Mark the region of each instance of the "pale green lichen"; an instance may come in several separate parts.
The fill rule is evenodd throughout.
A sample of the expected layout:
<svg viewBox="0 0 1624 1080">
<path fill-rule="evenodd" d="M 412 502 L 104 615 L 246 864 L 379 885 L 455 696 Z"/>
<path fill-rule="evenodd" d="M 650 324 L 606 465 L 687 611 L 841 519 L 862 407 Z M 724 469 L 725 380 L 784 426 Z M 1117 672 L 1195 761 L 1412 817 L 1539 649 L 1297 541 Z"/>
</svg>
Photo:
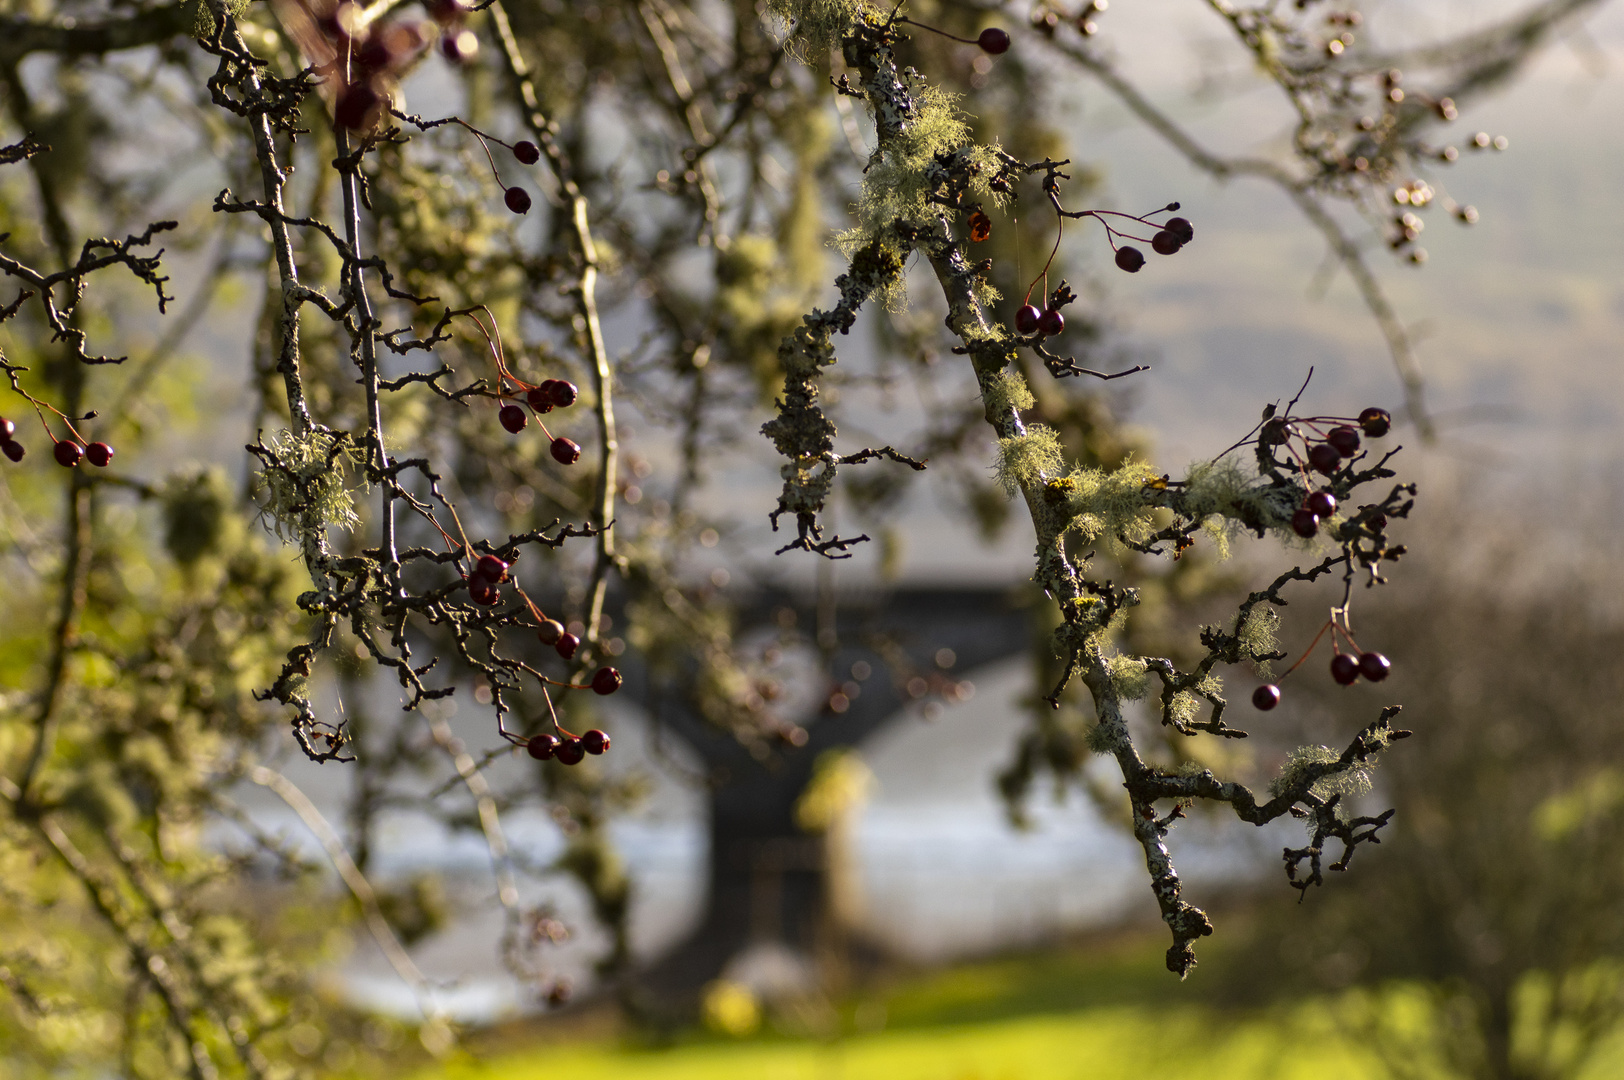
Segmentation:
<svg viewBox="0 0 1624 1080">
<path fill-rule="evenodd" d="M 259 477 L 267 496 L 264 508 L 278 537 L 284 540 L 321 532 L 330 527 L 352 530 L 360 523 L 347 482 L 348 470 L 364 461 L 364 452 L 334 433 L 313 429 L 301 435 L 283 429 L 274 435 L 262 454 L 266 466 Z"/>
<path fill-rule="evenodd" d="M 1309 793 L 1323 800 L 1340 794 L 1346 798 L 1362 795 L 1371 789 L 1374 762 L 1367 758 L 1366 762 L 1352 764 L 1347 767 L 1321 777 L 1310 786 Z M 1279 774 L 1269 785 L 1271 795 L 1278 796 L 1298 784 L 1312 766 L 1337 762 L 1341 756 L 1339 752 L 1323 745 L 1299 747 L 1289 755 Z"/>
<path fill-rule="evenodd" d="M 1273 606 L 1266 603 L 1259 603 L 1254 606 L 1236 630 L 1243 654 L 1256 662 L 1258 673 L 1265 678 L 1270 678 L 1269 662 L 1260 658 L 1278 651 L 1277 631 L 1281 618 Z"/>
<path fill-rule="evenodd" d="M 1024 379 L 1016 372 L 1004 370 L 996 372 L 987 378 L 982 386 L 982 397 L 989 413 L 1000 414 L 1033 408 L 1035 400 Z"/>
<path fill-rule="evenodd" d="M 1046 474 L 1058 471 L 1064 463 L 1063 450 L 1055 430 L 1042 425 L 1031 425 L 1023 435 L 1000 439 L 998 445 L 998 461 L 995 467 L 995 478 L 1013 495 L 1023 488 L 1036 483 Z"/>
<path fill-rule="evenodd" d="M 1188 691 L 1179 691 L 1164 706 L 1167 714 L 1175 724 L 1188 724 L 1196 719 L 1200 705 L 1200 699 L 1194 694 Z"/>
<path fill-rule="evenodd" d="M 1138 700 L 1144 698 L 1149 690 L 1149 671 L 1147 663 L 1143 660 L 1132 656 L 1118 655 L 1107 659 L 1105 664 L 1114 689 L 1121 700 Z"/>
<path fill-rule="evenodd" d="M 1130 458 L 1113 471 L 1079 467 L 1065 478 L 1071 486 L 1063 509 L 1068 519 L 1068 527 L 1082 536 L 1084 543 L 1090 543 L 1103 534 L 1114 543 L 1122 542 L 1143 543 L 1155 530 L 1154 484 L 1160 477 L 1149 463 Z"/>
<path fill-rule="evenodd" d="M 834 48 L 852 25 L 866 14 L 872 14 L 874 9 L 860 0 L 767 0 L 765 7 L 766 13 L 782 21 L 785 28 L 785 44 L 789 51 L 804 63 L 824 55 Z"/>
</svg>

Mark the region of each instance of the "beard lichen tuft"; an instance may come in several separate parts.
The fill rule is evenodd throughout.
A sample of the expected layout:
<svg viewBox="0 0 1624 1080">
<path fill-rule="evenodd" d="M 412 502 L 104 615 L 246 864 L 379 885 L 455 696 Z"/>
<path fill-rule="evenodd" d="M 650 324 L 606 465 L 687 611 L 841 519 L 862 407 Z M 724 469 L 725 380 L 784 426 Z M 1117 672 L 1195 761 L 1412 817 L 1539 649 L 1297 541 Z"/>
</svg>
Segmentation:
<svg viewBox="0 0 1624 1080">
<path fill-rule="evenodd" d="M 305 538 L 307 534 L 322 534 L 329 526 L 351 531 L 360 523 L 346 479 L 348 471 L 364 462 L 364 451 L 342 434 L 313 429 L 299 435 L 284 428 L 256 449 L 264 465 L 259 479 L 266 496 L 264 512 L 271 520 L 271 527 L 280 539 Z"/>
</svg>

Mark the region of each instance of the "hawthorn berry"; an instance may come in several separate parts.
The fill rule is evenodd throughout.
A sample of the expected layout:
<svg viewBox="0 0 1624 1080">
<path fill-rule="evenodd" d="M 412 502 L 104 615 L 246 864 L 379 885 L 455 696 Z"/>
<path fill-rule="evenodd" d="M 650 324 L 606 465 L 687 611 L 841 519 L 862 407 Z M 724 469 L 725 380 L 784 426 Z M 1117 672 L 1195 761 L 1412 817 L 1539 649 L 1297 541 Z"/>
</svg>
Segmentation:
<svg viewBox="0 0 1624 1080">
<path fill-rule="evenodd" d="M 552 758 L 561 742 L 557 736 L 550 734 L 543 734 L 532 737 L 526 745 L 527 754 L 537 760 L 546 760 Z"/>
<path fill-rule="evenodd" d="M 1064 331 L 1065 323 L 1063 314 L 1057 308 L 1046 308 L 1040 316 L 1038 328 L 1041 333 L 1050 336 L 1058 335 Z"/>
<path fill-rule="evenodd" d="M 475 565 L 474 573 L 494 583 L 505 580 L 510 564 L 495 555 L 486 554 L 480 556 Z"/>
<path fill-rule="evenodd" d="M 539 147 L 531 141 L 525 140 L 517 143 L 512 147 L 515 158 L 522 163 L 528 165 L 534 164 L 539 160 L 540 154 Z"/>
<path fill-rule="evenodd" d="M 1305 504 L 1306 508 L 1322 519 L 1329 518 L 1336 511 L 1338 503 L 1334 495 L 1329 490 L 1321 490 L 1310 493 Z"/>
<path fill-rule="evenodd" d="M 1339 468 L 1342 456 L 1336 448 L 1326 443 L 1319 443 L 1310 448 L 1308 455 L 1309 464 L 1316 470 L 1326 475 L 1331 475 Z"/>
<path fill-rule="evenodd" d="M 564 465 L 572 465 L 579 460 L 581 452 L 580 446 L 568 438 L 560 436 L 554 439 L 550 447 L 550 453 L 555 460 Z"/>
<path fill-rule="evenodd" d="M 1116 253 L 1115 262 L 1120 269 L 1130 273 L 1137 273 L 1145 264 L 1145 258 L 1142 252 L 1132 246 L 1120 248 Z"/>
<path fill-rule="evenodd" d="M 1350 655 L 1338 653 L 1331 659 L 1330 670 L 1334 681 L 1341 685 L 1351 685 L 1359 678 L 1361 669 L 1359 661 Z"/>
<path fill-rule="evenodd" d="M 464 64 L 472 60 L 477 54 L 479 47 L 478 37 L 471 30 L 449 31 L 441 37 L 440 50 L 445 59 L 454 64 Z"/>
<path fill-rule="evenodd" d="M 476 604 L 482 606 L 493 606 L 500 602 L 500 594 L 496 584 L 476 575 L 467 579 L 468 588 L 471 600 Z"/>
<path fill-rule="evenodd" d="M 1294 512 L 1292 519 L 1292 529 L 1300 536 L 1306 539 L 1316 536 L 1319 530 L 1320 517 L 1310 509 L 1303 507 Z"/>
<path fill-rule="evenodd" d="M 499 412 L 499 422 L 509 433 L 518 434 L 527 424 L 527 418 L 522 408 L 512 403 L 502 406 Z"/>
<path fill-rule="evenodd" d="M 111 446 L 104 442 L 98 442 L 90 443 L 85 449 L 85 456 L 96 467 L 105 468 L 113 458 L 115 451 Z"/>
<path fill-rule="evenodd" d="M 1182 246 L 1182 241 L 1171 231 L 1165 229 L 1153 235 L 1152 246 L 1157 253 L 1164 255 L 1171 255 L 1177 253 Z"/>
<path fill-rule="evenodd" d="M 1365 652 L 1358 659 L 1358 672 L 1371 682 L 1379 682 L 1385 679 L 1389 673 L 1391 666 L 1390 662 L 1384 655 L 1377 652 Z"/>
<path fill-rule="evenodd" d="M 350 85 L 339 98 L 335 106 L 335 122 L 342 127 L 357 131 L 372 128 L 382 101 L 380 96 L 366 80 Z"/>
<path fill-rule="evenodd" d="M 1391 429 L 1391 415 L 1386 410 L 1376 407 L 1368 407 L 1359 413 L 1358 422 L 1365 435 L 1374 438 L 1385 436 Z"/>
<path fill-rule="evenodd" d="M 611 742 L 610 737 L 604 732 L 598 729 L 590 729 L 581 735 L 580 740 L 585 751 L 590 754 L 600 755 L 607 751 Z"/>
<path fill-rule="evenodd" d="M 584 758 L 586 750 L 580 738 L 571 737 L 560 743 L 554 750 L 554 757 L 563 764 L 572 766 L 579 763 Z"/>
<path fill-rule="evenodd" d="M 507 188 L 504 194 L 504 203 L 511 212 L 521 215 L 526 214 L 532 205 L 532 197 L 523 189 L 516 186 Z"/>
<path fill-rule="evenodd" d="M 77 467 L 84 453 L 83 448 L 71 440 L 60 440 L 55 443 L 53 452 L 56 462 L 65 467 Z"/>
<path fill-rule="evenodd" d="M 1189 244 L 1193 238 L 1193 225 L 1184 217 L 1175 217 L 1168 220 L 1164 226 L 1165 231 L 1170 233 L 1179 240 L 1181 246 Z"/>
<path fill-rule="evenodd" d="M 1036 306 L 1028 304 L 1018 308 L 1014 318 L 1014 325 L 1017 333 L 1023 336 L 1030 336 L 1038 331 L 1043 313 Z"/>
<path fill-rule="evenodd" d="M 577 399 L 579 391 L 575 384 L 566 380 L 548 380 L 543 386 L 550 382 L 549 393 L 550 399 L 556 407 L 563 408 L 573 405 Z"/>
<path fill-rule="evenodd" d="M 429 0 L 425 7 L 429 15 L 437 22 L 443 24 L 452 24 L 459 21 L 466 16 L 468 9 L 460 0 Z"/>
<path fill-rule="evenodd" d="M 559 636 L 554 645 L 555 649 L 563 659 L 568 660 L 574 656 L 580 644 L 580 638 L 575 634 L 566 632 Z"/>
<path fill-rule="evenodd" d="M 1260 438 L 1265 446 L 1283 445 L 1298 433 L 1296 427 L 1283 418 L 1275 418 L 1266 422 L 1261 429 Z"/>
<path fill-rule="evenodd" d="M 1010 35 L 1004 30 L 996 28 L 987 28 L 981 32 L 976 42 L 982 50 L 993 55 L 999 55 L 1007 52 L 1011 45 Z"/>
<path fill-rule="evenodd" d="M 1340 456 L 1351 459 L 1358 452 L 1361 442 L 1358 431 L 1350 427 L 1340 426 L 1331 430 L 1326 437 L 1327 443 L 1336 449 Z"/>
<path fill-rule="evenodd" d="M 565 628 L 559 621 L 551 619 L 545 619 L 538 628 L 537 635 L 541 643 L 545 645 L 557 645 L 565 635 Z"/>
<path fill-rule="evenodd" d="M 623 680 L 622 676 L 616 668 L 609 666 L 598 668 L 591 681 L 591 687 L 595 693 L 604 696 L 612 694 L 621 687 Z"/>
<path fill-rule="evenodd" d="M 19 462 L 25 455 L 26 451 L 24 446 L 18 442 L 7 440 L 0 444 L 0 451 L 13 462 Z"/>
<path fill-rule="evenodd" d="M 10 442 L 15 438 L 16 427 L 15 423 L 7 418 L 0 417 L 0 442 Z"/>
<path fill-rule="evenodd" d="M 526 396 L 527 403 L 537 412 L 544 414 L 555 408 L 551 399 L 550 384 L 555 380 L 545 380 L 542 384 L 529 390 Z"/>
<path fill-rule="evenodd" d="M 1272 684 L 1264 684 L 1256 689 L 1252 696 L 1252 702 L 1255 708 L 1261 711 L 1270 711 L 1280 703 L 1282 696 L 1279 686 Z"/>
</svg>

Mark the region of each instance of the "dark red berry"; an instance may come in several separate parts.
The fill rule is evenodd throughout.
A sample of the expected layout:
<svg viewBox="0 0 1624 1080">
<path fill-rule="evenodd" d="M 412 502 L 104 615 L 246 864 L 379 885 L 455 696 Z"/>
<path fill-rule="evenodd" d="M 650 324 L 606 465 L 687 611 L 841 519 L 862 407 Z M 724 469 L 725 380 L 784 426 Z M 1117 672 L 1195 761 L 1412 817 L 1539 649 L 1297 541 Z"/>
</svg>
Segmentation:
<svg viewBox="0 0 1624 1080">
<path fill-rule="evenodd" d="M 1182 241 L 1170 231 L 1164 229 L 1153 236 L 1152 247 L 1158 253 L 1164 255 L 1171 255 L 1177 253 L 1182 246 Z"/>
<path fill-rule="evenodd" d="M 581 739 L 572 737 L 563 741 L 554 751 L 555 759 L 564 764 L 572 766 L 579 763 L 584 758 L 586 751 L 582 743 Z"/>
<path fill-rule="evenodd" d="M 532 737 L 527 743 L 526 750 L 531 757 L 537 760 L 546 760 L 552 758 L 561 742 L 557 736 L 550 734 L 543 734 Z"/>
<path fill-rule="evenodd" d="M 493 583 L 500 582 L 506 579 L 509 563 L 491 554 L 480 555 L 475 566 L 475 573 L 485 578 Z"/>
<path fill-rule="evenodd" d="M 517 187 L 511 187 L 505 190 L 504 203 L 511 212 L 522 215 L 527 213 L 532 204 L 531 196 L 524 189 Z"/>
<path fill-rule="evenodd" d="M 1330 491 L 1322 490 L 1311 493 L 1306 500 L 1305 507 L 1322 519 L 1329 518 L 1336 511 L 1338 503 L 1334 495 Z"/>
<path fill-rule="evenodd" d="M 1367 437 L 1378 438 L 1384 436 L 1391 430 L 1391 416 L 1386 410 L 1375 407 L 1370 407 L 1361 411 L 1357 421 Z"/>
<path fill-rule="evenodd" d="M 598 729 L 591 729 L 582 734 L 580 740 L 584 750 L 589 754 L 600 755 L 607 751 L 611 742 L 610 737 L 604 732 Z"/>
<path fill-rule="evenodd" d="M 461 20 L 467 13 L 467 8 L 458 0 L 428 0 L 425 6 L 428 13 L 435 21 L 442 24 L 451 24 Z"/>
<path fill-rule="evenodd" d="M 335 122 L 342 127 L 357 131 L 373 128 L 381 111 L 382 99 L 367 81 L 360 81 L 349 86 L 340 96 L 335 107 Z"/>
<path fill-rule="evenodd" d="M 574 656 L 580 644 L 580 638 L 574 634 L 566 632 L 560 636 L 554 644 L 555 649 L 563 659 L 568 660 Z"/>
<path fill-rule="evenodd" d="M 547 384 L 553 381 L 548 380 L 542 384 L 528 391 L 526 395 L 527 402 L 536 412 L 544 414 L 550 412 L 554 407 Z"/>
<path fill-rule="evenodd" d="M 1347 654 L 1337 654 L 1332 658 L 1330 669 L 1334 681 L 1341 685 L 1350 685 L 1359 679 L 1360 672 L 1360 664 L 1355 658 Z"/>
<path fill-rule="evenodd" d="M 0 451 L 13 462 L 19 462 L 25 455 L 26 451 L 24 446 L 18 442 L 8 440 L 0 443 Z"/>
<path fill-rule="evenodd" d="M 1123 247 L 1116 252 L 1115 263 L 1121 269 L 1130 273 L 1137 273 L 1145 264 L 1145 258 L 1141 251 L 1133 247 Z"/>
<path fill-rule="evenodd" d="M 1385 679 L 1389 673 L 1391 666 L 1390 662 L 1384 655 L 1377 652 L 1366 652 L 1359 657 L 1358 664 L 1359 673 L 1372 682 L 1379 682 Z"/>
<path fill-rule="evenodd" d="M 1039 322 L 1039 329 L 1041 333 L 1050 336 L 1058 335 L 1065 330 L 1065 320 L 1062 312 L 1054 308 L 1048 308 L 1041 314 Z"/>
<path fill-rule="evenodd" d="M 0 417 L 0 442 L 8 442 L 13 440 L 16 432 L 16 426 L 14 422 L 4 417 Z"/>
<path fill-rule="evenodd" d="M 1306 539 L 1314 537 L 1319 531 L 1320 517 L 1308 508 L 1299 508 L 1292 516 L 1292 529 L 1300 536 Z"/>
<path fill-rule="evenodd" d="M 53 453 L 56 461 L 64 467 L 74 467 L 78 465 L 84 453 L 83 448 L 71 440 L 61 440 L 56 442 Z"/>
<path fill-rule="evenodd" d="M 1319 443 L 1310 448 L 1308 455 L 1309 464 L 1318 471 L 1327 475 L 1335 473 L 1340 466 L 1341 460 L 1341 455 L 1337 449 L 1327 443 Z"/>
<path fill-rule="evenodd" d="M 441 37 L 440 50 L 445 59 L 455 64 L 464 64 L 472 60 L 478 53 L 479 45 L 477 36 L 471 30 L 450 31 Z"/>
<path fill-rule="evenodd" d="M 1266 422 L 1261 429 L 1260 438 L 1264 445 L 1271 446 L 1284 444 L 1297 434 L 1296 427 L 1283 418 L 1275 418 Z"/>
<path fill-rule="evenodd" d="M 1359 433 L 1355 429 L 1345 426 L 1339 426 L 1331 430 L 1326 437 L 1327 443 L 1336 449 L 1341 457 L 1350 458 L 1357 454 L 1361 444 Z"/>
<path fill-rule="evenodd" d="M 379 35 L 372 35 L 353 53 L 355 69 L 362 75 L 380 72 L 389 67 L 393 59 L 390 47 Z"/>
<path fill-rule="evenodd" d="M 550 384 L 548 388 L 550 399 L 556 407 L 563 408 L 573 405 L 577 399 L 579 391 L 575 384 L 566 380 L 548 380 L 543 386 Z"/>
<path fill-rule="evenodd" d="M 516 143 L 513 147 L 513 152 L 516 159 L 522 163 L 528 165 L 534 164 L 539 160 L 540 154 L 539 147 L 534 143 L 526 140 Z"/>
<path fill-rule="evenodd" d="M 559 621 L 548 618 L 539 625 L 537 635 L 543 645 L 556 645 L 565 635 L 565 628 Z"/>
<path fill-rule="evenodd" d="M 1006 31 L 996 28 L 989 28 L 982 31 L 978 37 L 977 43 L 982 50 L 990 54 L 999 55 L 1007 52 L 1011 44 L 1011 38 Z"/>
<path fill-rule="evenodd" d="M 1182 217 L 1175 217 L 1168 220 L 1164 227 L 1165 231 L 1173 234 L 1180 242 L 1181 246 L 1189 244 L 1193 238 L 1193 226 L 1188 220 Z"/>
<path fill-rule="evenodd" d="M 581 452 L 579 445 L 567 438 L 561 436 L 554 439 L 550 447 L 551 456 L 562 465 L 572 465 L 579 460 Z"/>
<path fill-rule="evenodd" d="M 502 407 L 499 412 L 499 420 L 501 424 L 509 433 L 517 434 L 527 425 L 527 418 L 523 410 L 520 406 L 510 403 Z"/>
<path fill-rule="evenodd" d="M 471 600 L 476 604 L 483 606 L 493 606 L 500 602 L 500 594 L 496 585 L 479 576 L 475 576 L 468 579 L 468 587 Z"/>
<path fill-rule="evenodd" d="M 1036 306 L 1028 304 L 1018 309 L 1014 318 L 1014 325 L 1017 333 L 1023 336 L 1029 336 L 1037 332 L 1041 321 L 1042 313 Z"/>
<path fill-rule="evenodd" d="M 623 678 L 615 667 L 606 666 L 598 669 L 591 680 L 591 687 L 595 693 L 606 696 L 614 693 L 622 686 Z"/>
<path fill-rule="evenodd" d="M 1255 708 L 1261 711 L 1269 711 L 1276 707 L 1281 700 L 1282 695 L 1278 686 L 1273 684 L 1265 684 L 1257 688 L 1252 695 L 1252 702 Z"/>
</svg>

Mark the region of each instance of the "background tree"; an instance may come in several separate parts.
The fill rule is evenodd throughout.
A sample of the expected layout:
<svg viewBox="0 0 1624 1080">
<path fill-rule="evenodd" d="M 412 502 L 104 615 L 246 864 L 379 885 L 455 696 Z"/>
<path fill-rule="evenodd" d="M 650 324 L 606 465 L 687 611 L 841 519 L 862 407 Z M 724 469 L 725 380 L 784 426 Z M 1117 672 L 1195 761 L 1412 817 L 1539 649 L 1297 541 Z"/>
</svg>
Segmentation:
<svg viewBox="0 0 1624 1080">
<path fill-rule="evenodd" d="M 833 498 L 881 535 L 901 480 L 927 463 L 959 479 L 966 529 L 994 527 L 1018 494 L 1037 537 L 1047 700 L 1007 784 L 1016 796 L 1040 767 L 1071 775 L 1092 750 L 1116 757 L 1181 974 L 1211 923 L 1183 897 L 1164 839 L 1191 800 L 1227 802 L 1249 822 L 1307 813 L 1314 837 L 1291 864 L 1317 882 L 1326 839 L 1369 840 L 1386 818 L 1344 816 L 1338 795 L 1397 734 L 1384 711 L 1331 753 L 1299 755 L 1265 800 L 1190 759 L 1191 733 L 1238 737 L 1217 670 L 1271 662 L 1270 611 L 1299 580 L 1331 574 L 1351 585 L 1400 553 L 1387 534 L 1412 494 L 1359 442 L 1386 434 L 1385 414 L 1301 417 L 1283 400 L 1228 453 L 1178 479 L 1146 464 L 1087 379 L 1127 371 L 1058 268 L 1061 225 L 1103 226 L 1122 270 L 1178 251 L 1199 229 L 1168 209 L 1138 216 L 1085 208 L 1090 182 L 1028 108 L 1051 80 L 1036 58 L 1079 64 L 1212 172 L 1263 171 L 1289 192 L 1358 282 L 1404 372 L 1409 352 L 1341 207 L 1366 211 L 1407 258 L 1433 196 L 1423 171 L 1452 157 L 1426 139 L 1469 93 L 1515 67 L 1571 2 L 1419 55 L 1400 79 L 1389 55 L 1359 55 L 1351 12 L 1273 4 L 1218 12 L 1302 116 L 1289 162 L 1268 166 L 1213 158 L 1157 114 L 1088 46 L 1098 13 L 1038 5 L 1010 39 L 983 5 L 945 3 L 896 12 L 856 2 L 721 4 L 360 5 L 291 0 L 272 9 L 214 1 L 145 7 L 88 2 L 8 9 L 0 55 L 7 118 L 1 268 L 18 289 L 5 308 L 7 558 L 4 748 L 5 921 L 28 929 L 0 959 L 17 1070 L 117 1062 L 129 1076 L 279 1075 L 286 1061 L 388 1044 L 388 1035 L 327 1011 L 309 995 L 298 972 L 335 944 L 308 869 L 239 811 L 232 786 L 252 782 L 281 796 L 322 842 L 362 921 L 421 997 L 431 1050 L 451 1038 L 432 991 L 400 943 L 436 925 L 432 888 L 379 889 L 367 876 L 371 840 L 385 812 L 410 805 L 484 837 L 506 922 L 503 957 L 546 998 L 567 997 L 546 956 L 562 928 L 525 895 L 535 876 L 575 876 L 612 932 L 611 967 L 625 964 L 628 882 L 607 842 L 607 818 L 634 793 L 585 764 L 595 696 L 627 677 L 648 700 L 674 700 L 757 761 L 793 761 L 772 798 L 790 807 L 816 740 L 789 712 L 787 649 L 809 639 L 749 637 L 708 549 L 750 537 L 708 483 L 760 453 L 760 423 L 784 458 L 779 547 L 840 559 L 860 540 L 823 530 Z M 1326 545 L 1249 596 L 1225 622 L 1159 650 L 1128 618 L 1159 558 L 1249 532 Z M 180 345 L 232 270 L 259 295 L 245 432 L 189 393 Z M 911 378 L 935 405 L 866 450 L 837 436 L 832 389 L 886 388 Z M 300 790 L 277 751 L 282 723 L 309 762 L 355 771 L 345 837 Z M 556 866 L 525 866 L 502 831 L 506 811 L 540 803 L 570 838 Z M 836 341 L 882 303 L 877 358 L 848 375 L 833 367 Z M 172 467 L 166 452 L 193 409 L 195 445 L 218 463 L 246 439 L 251 469 Z M 171 315 L 164 241 L 199 265 L 201 286 Z M 452 728 L 446 699 L 459 689 L 487 719 L 476 743 Z M 880 651 L 898 700 L 920 676 L 917 657 Z M 203 836 L 219 820 L 239 821 L 254 842 L 224 853 Z M 388 719 L 355 695 L 397 684 L 405 711 Z M 1130 703 L 1155 688 L 1161 725 L 1136 733 Z M 975 128 L 944 85 L 989 91 Z M 998 440 L 996 493 L 977 454 L 987 437 Z M 832 223 L 846 265 L 830 268 L 823 243 Z M 320 696 L 327 679 L 346 691 L 341 713 Z M 1413 378 L 1409 417 L 1427 423 Z M 274 870 L 285 889 L 248 889 Z"/>
</svg>

